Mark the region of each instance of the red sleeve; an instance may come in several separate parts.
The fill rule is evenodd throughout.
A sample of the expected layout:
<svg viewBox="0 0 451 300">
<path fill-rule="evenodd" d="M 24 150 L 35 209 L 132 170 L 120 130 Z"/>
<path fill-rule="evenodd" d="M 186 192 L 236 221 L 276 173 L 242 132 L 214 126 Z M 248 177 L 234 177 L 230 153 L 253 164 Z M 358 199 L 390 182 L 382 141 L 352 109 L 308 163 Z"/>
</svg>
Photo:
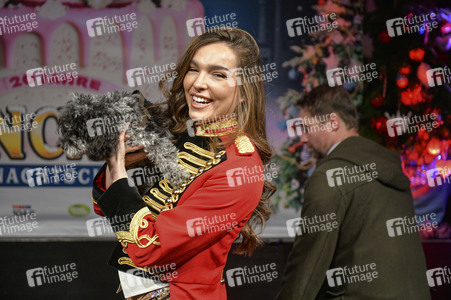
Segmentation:
<svg viewBox="0 0 451 300">
<path fill-rule="evenodd" d="M 147 207 L 141 208 L 131 221 L 129 237 L 135 236 L 135 242 L 122 243 L 128 255 L 137 266 L 150 266 L 155 264 L 174 263 L 180 263 L 190 258 L 214 244 L 229 234 L 233 240 L 235 239 L 257 205 L 260 199 L 263 188 L 263 171 L 258 156 L 254 156 L 236 160 L 232 163 L 225 162 L 217 167 L 214 173 L 205 182 L 202 187 L 195 192 L 181 204 L 170 210 L 162 211 L 155 222 Z M 235 186 L 229 186 L 227 171 L 237 168 L 259 169 L 255 167 L 260 165 L 260 171 L 254 172 L 260 180 Z M 121 232 L 116 232 L 119 240 L 121 241 Z"/>
<path fill-rule="evenodd" d="M 92 196 L 94 212 L 100 216 L 104 216 L 104 215 L 97 202 L 98 198 L 106 191 L 105 184 L 105 172 L 106 166 L 104 165 L 95 177 L 93 181 L 93 191 Z"/>
</svg>

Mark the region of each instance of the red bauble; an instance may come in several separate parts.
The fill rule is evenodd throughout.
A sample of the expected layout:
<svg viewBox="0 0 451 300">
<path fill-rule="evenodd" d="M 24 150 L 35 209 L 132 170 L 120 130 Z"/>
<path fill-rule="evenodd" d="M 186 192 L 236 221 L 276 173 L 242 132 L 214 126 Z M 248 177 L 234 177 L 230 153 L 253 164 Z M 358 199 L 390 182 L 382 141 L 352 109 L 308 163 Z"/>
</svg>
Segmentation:
<svg viewBox="0 0 451 300">
<path fill-rule="evenodd" d="M 371 119 L 371 124 L 370 126 L 376 129 L 379 134 L 386 133 L 387 133 L 386 126 L 387 119 L 384 117 L 376 117 Z"/>
<path fill-rule="evenodd" d="M 441 152 L 441 141 L 437 138 L 432 138 L 427 145 L 427 150 L 430 155 L 435 156 L 439 155 Z"/>
<path fill-rule="evenodd" d="M 408 89 L 402 92 L 401 95 L 401 101 L 405 106 L 415 105 L 421 102 L 424 102 L 425 100 L 422 95 L 421 85 L 417 84 L 413 89 Z"/>
<path fill-rule="evenodd" d="M 404 66 L 400 67 L 399 72 L 399 74 L 404 75 L 409 75 L 411 71 L 411 69 L 410 65 L 402 65 Z"/>
<path fill-rule="evenodd" d="M 388 33 L 387 31 L 382 31 L 381 33 L 380 31 L 379 37 L 378 35 L 380 41 L 383 43 L 388 43 L 391 39 L 391 38 Z"/>
<path fill-rule="evenodd" d="M 371 103 L 373 106 L 374 107 L 378 107 L 382 106 L 384 99 L 384 98 L 380 93 L 379 95 L 375 97 L 372 100 L 371 98 Z"/>
<path fill-rule="evenodd" d="M 425 130 L 419 130 L 418 133 L 418 137 L 421 138 L 419 139 L 424 141 L 429 140 L 430 136 L 429 138 L 429 133 Z"/>
<path fill-rule="evenodd" d="M 407 77 L 400 74 L 399 73 L 396 79 L 396 83 L 399 88 L 404 88 L 408 85 L 409 81 Z"/>
<path fill-rule="evenodd" d="M 449 131 L 446 127 L 442 126 L 439 128 L 439 132 L 440 136 L 444 138 L 448 138 L 450 136 L 450 132 Z"/>
<path fill-rule="evenodd" d="M 413 49 L 409 51 L 409 55 L 410 59 L 414 60 L 415 61 L 422 61 L 424 57 L 425 53 L 425 51 L 423 49 L 419 48 L 415 49 Z"/>
</svg>

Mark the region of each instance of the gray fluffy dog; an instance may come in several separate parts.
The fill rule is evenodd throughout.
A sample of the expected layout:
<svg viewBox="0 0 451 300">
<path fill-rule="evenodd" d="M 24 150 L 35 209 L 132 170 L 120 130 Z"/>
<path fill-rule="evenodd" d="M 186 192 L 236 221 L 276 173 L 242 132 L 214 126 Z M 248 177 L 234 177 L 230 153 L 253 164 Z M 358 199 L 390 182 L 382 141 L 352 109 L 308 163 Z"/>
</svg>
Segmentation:
<svg viewBox="0 0 451 300">
<path fill-rule="evenodd" d="M 169 130 L 169 126 L 162 110 L 157 107 L 150 107 L 151 103 L 146 100 L 138 90 L 132 93 L 115 91 L 101 95 L 81 94 L 74 94 L 62 110 L 58 123 L 58 129 L 60 133 L 59 143 L 69 157 L 78 158 L 85 154 L 94 161 L 100 161 L 112 156 L 117 150 L 119 133 L 125 129 L 126 124 L 130 123 L 127 133 L 131 137 L 126 143 L 130 145 L 143 145 L 149 161 L 144 160 L 133 165 L 133 167 L 151 167 L 156 166 L 175 188 L 179 187 L 189 176 L 188 172 L 177 163 L 178 150 L 171 141 L 172 135 Z M 140 192 L 145 192 L 150 186 L 140 187 Z"/>
</svg>

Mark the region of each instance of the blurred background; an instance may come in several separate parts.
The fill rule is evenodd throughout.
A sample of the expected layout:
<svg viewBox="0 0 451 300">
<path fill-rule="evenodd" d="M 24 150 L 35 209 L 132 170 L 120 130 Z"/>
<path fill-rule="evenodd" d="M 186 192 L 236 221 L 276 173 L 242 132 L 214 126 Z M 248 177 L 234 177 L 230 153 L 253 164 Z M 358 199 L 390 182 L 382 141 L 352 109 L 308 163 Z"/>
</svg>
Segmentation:
<svg viewBox="0 0 451 300">
<path fill-rule="evenodd" d="M 91 196 L 92 179 L 102 164 L 84 157 L 78 160 L 68 159 L 57 143 L 56 123 L 60 111 L 72 92 L 95 93 L 139 88 L 150 101 L 156 103 L 164 100 L 156 83 L 131 85 L 126 75 L 127 70 L 146 66 L 163 68 L 177 62 L 190 40 L 202 30 L 190 25 L 190 19 L 206 17 L 220 22 L 203 26 L 233 26 L 249 31 L 258 42 L 264 64 L 275 64 L 275 71 L 266 77 L 267 134 L 276 156 L 266 168 L 266 179 L 277 185 L 278 190 L 272 200 L 274 213 L 262 234 L 266 242 L 251 258 L 230 254 L 226 269 L 275 263 L 275 277 L 250 284 L 227 284 L 229 299 L 272 299 L 278 291 L 283 270 L 294 236 L 293 225 L 302 208 L 304 184 L 316 165 L 311 153 L 287 125 L 287 121 L 300 116 L 296 101 L 313 87 L 327 83 L 326 70 L 375 63 L 377 76 L 342 85 L 352 94 L 360 115 L 360 134 L 396 151 L 401 158 L 404 172 L 410 178 L 416 216 L 434 216 L 432 221 L 419 224 L 428 269 L 451 267 L 451 212 L 449 201 L 451 191 L 450 122 L 451 85 L 450 81 L 451 13 L 449 1 L 321 0 L 251 0 L 247 1 L 191 0 L 6 1 L 0 0 L 0 118 L 0 252 L 4 260 L 0 280 L 0 299 L 122 299 L 115 292 L 119 284 L 117 272 L 106 264 L 117 239 L 109 227 L 93 212 Z M 117 33 L 95 32 L 86 23 L 91 19 L 135 14 L 137 24 Z M 31 182 L 26 170 L 68 166 L 79 176 L 73 180 L 65 178 L 57 182 Z M 388 125 L 398 118 L 432 115 L 437 115 L 436 127 L 416 132 L 396 131 Z M 63 78 L 52 84 L 43 84 L 26 73 L 44 67 L 59 66 L 77 74 L 72 78 Z M 33 269 L 74 264 L 70 274 L 53 283 L 44 284 L 29 274 Z M 451 281 L 447 278 L 431 287 L 432 299 L 451 299 Z M 294 19 L 305 18 L 311 20 L 324 15 L 335 16 L 308 29 Z M 386 22 L 396 18 L 411 20 L 412 27 L 389 26 Z M 438 75 L 431 79 L 431 71 Z"/>
</svg>

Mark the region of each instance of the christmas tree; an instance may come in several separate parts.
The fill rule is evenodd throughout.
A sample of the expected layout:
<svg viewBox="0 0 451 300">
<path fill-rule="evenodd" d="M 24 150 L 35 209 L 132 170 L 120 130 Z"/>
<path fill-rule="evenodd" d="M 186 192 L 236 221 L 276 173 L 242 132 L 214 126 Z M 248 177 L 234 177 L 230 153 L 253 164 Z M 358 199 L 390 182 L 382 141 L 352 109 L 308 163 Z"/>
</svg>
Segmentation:
<svg viewBox="0 0 451 300">
<path fill-rule="evenodd" d="M 299 118 L 299 111 L 296 103 L 304 93 L 309 91 L 315 86 L 326 83 L 326 70 L 342 66 L 350 66 L 360 64 L 363 58 L 362 51 L 362 40 L 363 26 L 362 22 L 363 10 L 363 1 L 328 1 L 320 1 L 313 7 L 316 16 L 332 16 L 322 23 L 332 23 L 334 30 L 318 30 L 310 33 L 310 43 L 302 45 L 293 45 L 289 48 L 297 55 L 281 65 L 286 68 L 290 68 L 288 75 L 290 79 L 299 83 L 297 88 L 288 90 L 285 94 L 277 99 L 280 111 L 284 118 L 279 124 L 279 130 L 287 130 L 286 121 L 295 118 Z M 289 138 L 280 148 L 276 156 L 280 169 L 284 171 L 277 180 L 278 190 L 276 197 L 276 206 L 283 200 L 284 207 L 292 207 L 297 209 L 301 207 L 303 196 L 303 188 L 309 172 L 314 165 L 315 161 L 308 150 L 306 145 L 301 145 L 299 136 Z M 356 104 L 360 104 L 362 100 L 362 83 L 343 86 L 352 94 Z"/>
</svg>

